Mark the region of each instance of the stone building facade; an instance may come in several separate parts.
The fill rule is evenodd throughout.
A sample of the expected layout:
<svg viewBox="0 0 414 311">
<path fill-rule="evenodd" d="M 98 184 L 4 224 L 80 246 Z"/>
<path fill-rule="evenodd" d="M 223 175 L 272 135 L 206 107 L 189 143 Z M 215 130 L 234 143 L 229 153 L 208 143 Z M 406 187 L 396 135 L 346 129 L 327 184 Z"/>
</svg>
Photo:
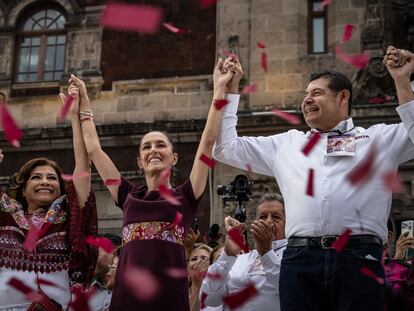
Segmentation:
<svg viewBox="0 0 414 311">
<path fill-rule="evenodd" d="M 163 28 L 155 35 L 148 35 L 103 29 L 99 21 L 106 4 L 104 0 L 1 0 L 0 5 L 0 91 L 7 94 L 10 109 L 25 133 L 20 150 L 9 146 L 1 135 L 0 144 L 6 158 L 0 169 L 0 183 L 6 189 L 9 177 L 25 161 L 36 156 L 47 156 L 58 161 L 67 173 L 73 168 L 70 127 L 68 123 L 59 123 L 57 116 L 60 105 L 56 94 L 66 89 L 69 73 L 75 73 L 85 80 L 93 102 L 95 121 L 103 146 L 123 174 L 136 182 L 143 181 L 136 168 L 136 155 L 139 138 L 149 130 L 155 129 L 169 132 L 180 155 L 178 167 L 181 177 L 188 176 L 212 97 L 212 71 L 216 57 L 222 48 L 238 54 L 245 71 L 243 86 L 255 82 L 258 92 L 242 96 L 239 108 L 239 134 L 244 135 L 268 135 L 290 130 L 292 126 L 272 116 L 269 111 L 275 107 L 292 111 L 300 116 L 298 107 L 311 72 L 324 68 L 334 68 L 347 74 L 353 81 L 355 90 L 353 115 L 357 124 L 365 127 L 380 122 L 390 123 L 398 121 L 394 101 L 383 104 L 368 104 L 369 98 L 395 94 L 392 83 L 381 61 L 386 46 L 392 44 L 404 48 L 414 48 L 414 5 L 408 0 L 348 0 L 334 1 L 321 11 L 316 0 L 222 0 L 208 9 L 200 9 L 197 1 L 180 0 L 122 1 L 133 3 L 148 3 L 164 8 L 164 20 L 188 31 L 186 35 L 174 34 Z M 64 38 L 63 70 L 58 69 L 55 57 L 54 79 L 46 79 L 48 65 L 44 62 L 41 69 L 35 61 L 29 60 L 38 76 L 30 78 L 30 67 L 26 73 L 21 66 L 26 37 L 36 37 L 39 33 L 25 31 L 25 25 L 34 15 L 43 10 L 54 10 L 62 14 L 62 28 L 57 30 Z M 225 214 L 231 211 L 228 207 L 224 208 L 215 190 L 218 184 L 228 185 L 239 171 L 218 163 L 212 171 L 198 216 L 202 232 L 206 232 L 210 223 L 221 223 Z M 93 186 L 97 193 L 101 231 L 119 232 L 121 227 L 121 214 L 111 201 L 98 176 L 94 173 Z M 413 163 L 409 162 L 400 168 L 402 178 L 406 186 L 406 193 L 394 197 L 393 212 L 396 219 L 412 217 L 414 186 L 412 181 Z M 371 56 L 371 62 L 365 69 L 358 70 L 335 57 L 335 47 L 340 42 L 345 24 L 353 24 L 355 28 L 353 38 L 343 46 L 346 53 L 355 54 L 367 51 Z M 253 182 L 253 200 L 247 203 L 248 219 L 253 217 L 255 201 L 264 191 L 277 190 L 276 182 L 268 177 L 248 173 Z M 265 74 L 260 64 L 262 51 L 267 53 L 269 72 Z M 266 42 L 266 50 L 257 47 L 258 41 Z M 39 52 L 38 63 L 46 55 Z M 31 38 L 31 49 L 36 48 Z"/>
</svg>

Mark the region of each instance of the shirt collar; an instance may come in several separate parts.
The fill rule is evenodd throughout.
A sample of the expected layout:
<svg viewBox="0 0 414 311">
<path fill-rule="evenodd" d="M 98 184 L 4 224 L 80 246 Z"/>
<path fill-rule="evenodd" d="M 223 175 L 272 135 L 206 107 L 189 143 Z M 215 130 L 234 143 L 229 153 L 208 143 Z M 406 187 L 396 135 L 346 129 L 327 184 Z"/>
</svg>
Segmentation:
<svg viewBox="0 0 414 311">
<path fill-rule="evenodd" d="M 332 130 L 326 132 L 328 133 L 333 132 L 338 132 L 336 131 L 343 133 L 350 131 L 355 127 L 353 121 L 353 120 L 351 117 L 338 123 Z M 306 136 L 308 136 L 316 132 L 321 132 L 313 127 L 311 130 L 306 133 Z"/>
</svg>

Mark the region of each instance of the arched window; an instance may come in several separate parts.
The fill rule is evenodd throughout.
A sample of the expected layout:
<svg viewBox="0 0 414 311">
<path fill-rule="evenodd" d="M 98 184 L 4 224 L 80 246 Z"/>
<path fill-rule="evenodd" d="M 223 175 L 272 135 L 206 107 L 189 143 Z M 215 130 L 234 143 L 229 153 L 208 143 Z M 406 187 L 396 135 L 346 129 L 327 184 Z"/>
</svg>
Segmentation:
<svg viewBox="0 0 414 311">
<path fill-rule="evenodd" d="M 65 48 L 66 42 L 65 25 L 66 19 L 62 12 L 53 8 L 45 8 L 30 15 L 24 18 L 20 26 L 18 41 L 18 49 L 15 76 L 15 81 L 24 83 L 42 81 L 54 81 L 59 80 L 64 69 Z"/>
</svg>

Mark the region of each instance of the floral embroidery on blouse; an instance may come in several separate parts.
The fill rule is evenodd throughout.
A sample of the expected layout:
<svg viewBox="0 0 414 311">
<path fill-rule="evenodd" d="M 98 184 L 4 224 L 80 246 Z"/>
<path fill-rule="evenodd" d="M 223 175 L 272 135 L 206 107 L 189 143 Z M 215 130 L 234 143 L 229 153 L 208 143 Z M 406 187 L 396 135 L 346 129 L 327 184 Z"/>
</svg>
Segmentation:
<svg viewBox="0 0 414 311">
<path fill-rule="evenodd" d="M 151 239 L 162 240 L 183 245 L 184 227 L 177 225 L 173 225 L 168 222 L 153 221 L 155 222 L 147 222 L 135 223 L 129 224 L 123 227 L 122 238 L 123 236 L 123 245 L 133 240 L 149 240 Z"/>
<path fill-rule="evenodd" d="M 66 196 L 64 195 L 54 201 L 51 205 L 48 211 L 42 208 L 37 209 L 33 214 L 31 218 L 31 222 L 39 229 L 43 223 L 47 222 L 55 224 L 63 223 L 66 219 L 67 214 L 63 207 Z M 30 223 L 24 214 L 23 208 L 21 204 L 15 200 L 8 197 L 4 192 L 0 198 L 0 211 L 10 213 L 20 228 L 28 230 L 30 227 Z"/>
</svg>

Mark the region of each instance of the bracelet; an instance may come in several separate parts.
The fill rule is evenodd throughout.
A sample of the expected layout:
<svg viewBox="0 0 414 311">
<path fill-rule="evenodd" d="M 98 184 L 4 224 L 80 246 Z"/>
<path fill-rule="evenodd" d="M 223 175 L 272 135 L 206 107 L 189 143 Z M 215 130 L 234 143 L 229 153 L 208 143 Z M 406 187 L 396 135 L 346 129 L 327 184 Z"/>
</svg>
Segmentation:
<svg viewBox="0 0 414 311">
<path fill-rule="evenodd" d="M 93 115 L 92 111 L 88 110 L 84 111 L 80 111 L 79 114 L 81 116 L 86 116 L 93 117 Z"/>
<path fill-rule="evenodd" d="M 82 123 L 86 121 L 93 121 L 93 117 L 85 117 L 80 119 L 80 123 Z"/>
</svg>

